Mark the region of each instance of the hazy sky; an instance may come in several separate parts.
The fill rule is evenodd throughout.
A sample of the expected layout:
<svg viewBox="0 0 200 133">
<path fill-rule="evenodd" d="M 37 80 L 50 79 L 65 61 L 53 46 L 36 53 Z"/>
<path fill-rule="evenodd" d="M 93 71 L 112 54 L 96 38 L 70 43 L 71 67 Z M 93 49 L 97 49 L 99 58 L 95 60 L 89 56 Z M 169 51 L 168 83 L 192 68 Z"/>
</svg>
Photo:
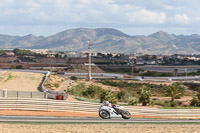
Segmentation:
<svg viewBox="0 0 200 133">
<path fill-rule="evenodd" d="M 179 34 L 184 34 L 188 35 L 193 34 L 200 34 L 200 0 L 0 0 L 0 34 L 21 35 L 32 34 L 45 36 L 52 35 L 58 32 L 73 28 L 78 28 L 82 27 L 87 28 L 115 28 L 127 34 L 132 35 L 139 35 L 143 34 L 146 35 L 162 30 L 170 33 Z"/>
</svg>

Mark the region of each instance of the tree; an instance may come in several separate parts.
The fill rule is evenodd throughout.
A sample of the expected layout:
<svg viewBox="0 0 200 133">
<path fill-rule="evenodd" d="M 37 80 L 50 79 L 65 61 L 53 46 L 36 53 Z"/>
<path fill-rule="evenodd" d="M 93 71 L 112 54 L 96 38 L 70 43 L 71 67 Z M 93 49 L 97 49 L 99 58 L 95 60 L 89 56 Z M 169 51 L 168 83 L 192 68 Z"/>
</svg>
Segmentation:
<svg viewBox="0 0 200 133">
<path fill-rule="evenodd" d="M 176 83 L 177 84 L 173 84 L 167 87 L 166 91 L 166 95 L 171 97 L 171 102 L 173 102 L 175 98 L 179 96 L 183 96 L 184 94 L 184 88 L 178 84 Z"/>
<path fill-rule="evenodd" d="M 150 88 L 144 85 L 144 86 L 141 87 L 137 93 L 139 96 L 139 102 L 143 103 L 142 104 L 142 106 L 145 106 L 151 102 L 151 95 L 152 97 Z"/>
</svg>

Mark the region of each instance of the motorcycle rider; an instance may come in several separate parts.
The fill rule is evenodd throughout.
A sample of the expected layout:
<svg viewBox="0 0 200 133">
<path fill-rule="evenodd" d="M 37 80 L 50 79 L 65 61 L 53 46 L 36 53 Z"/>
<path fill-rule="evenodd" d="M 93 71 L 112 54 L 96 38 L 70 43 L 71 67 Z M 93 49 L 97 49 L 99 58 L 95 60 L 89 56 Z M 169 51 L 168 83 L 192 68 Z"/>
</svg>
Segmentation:
<svg viewBox="0 0 200 133">
<path fill-rule="evenodd" d="M 117 117 L 121 115 L 122 117 L 122 118 L 126 119 L 130 119 L 131 118 L 131 114 L 127 111 L 123 110 L 119 107 L 117 107 L 114 103 L 113 105 L 107 101 L 105 101 L 104 100 L 103 105 L 100 106 L 99 111 L 99 116 L 104 119 L 110 119 L 112 117 Z"/>
<path fill-rule="evenodd" d="M 117 107 L 114 103 L 113 106 L 110 102 L 109 104 L 109 101 L 104 101 L 104 106 L 108 106 L 112 108 L 116 111 L 118 112 L 119 111 L 119 107 L 118 109 Z"/>
</svg>

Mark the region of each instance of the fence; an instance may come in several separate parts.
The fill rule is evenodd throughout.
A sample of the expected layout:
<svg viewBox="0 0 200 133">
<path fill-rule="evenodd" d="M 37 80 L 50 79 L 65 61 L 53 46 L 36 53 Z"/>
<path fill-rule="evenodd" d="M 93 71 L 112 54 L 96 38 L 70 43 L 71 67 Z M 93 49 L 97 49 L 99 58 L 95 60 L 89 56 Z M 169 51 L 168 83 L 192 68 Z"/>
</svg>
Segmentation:
<svg viewBox="0 0 200 133">
<path fill-rule="evenodd" d="M 43 99 L 44 98 L 46 99 L 48 96 L 48 94 L 44 92 L 35 92 L 23 91 L 19 91 L 5 90 L 0 90 L 0 98 L 39 98 Z"/>
<path fill-rule="evenodd" d="M 98 113 L 98 111 L 100 104 L 98 103 L 93 103 L 77 101 L 65 101 L 46 99 L 37 99 L 17 98 L 0 98 L 0 109 L 5 109 L 24 110 L 32 110 L 49 111 L 53 111 L 72 112 L 77 112 L 94 113 Z M 183 118 L 192 119 L 200 119 L 200 109 L 161 109 L 146 107 L 126 106 L 125 105 L 124 109 L 129 111 L 132 115 L 143 117 L 162 118 L 172 118 L 179 119 Z"/>
</svg>

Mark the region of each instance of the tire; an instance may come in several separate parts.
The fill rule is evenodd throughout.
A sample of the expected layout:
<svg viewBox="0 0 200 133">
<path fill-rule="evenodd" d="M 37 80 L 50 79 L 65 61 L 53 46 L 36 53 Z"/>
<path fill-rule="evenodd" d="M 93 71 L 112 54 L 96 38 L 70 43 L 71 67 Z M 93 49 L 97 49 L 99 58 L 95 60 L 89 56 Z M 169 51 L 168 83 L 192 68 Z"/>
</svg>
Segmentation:
<svg viewBox="0 0 200 133">
<path fill-rule="evenodd" d="M 110 119 L 110 115 L 109 112 L 103 109 L 99 111 L 99 116 L 103 119 Z"/>
<path fill-rule="evenodd" d="M 131 114 L 127 111 L 122 111 L 122 118 L 125 119 L 130 119 L 131 118 Z"/>
</svg>

